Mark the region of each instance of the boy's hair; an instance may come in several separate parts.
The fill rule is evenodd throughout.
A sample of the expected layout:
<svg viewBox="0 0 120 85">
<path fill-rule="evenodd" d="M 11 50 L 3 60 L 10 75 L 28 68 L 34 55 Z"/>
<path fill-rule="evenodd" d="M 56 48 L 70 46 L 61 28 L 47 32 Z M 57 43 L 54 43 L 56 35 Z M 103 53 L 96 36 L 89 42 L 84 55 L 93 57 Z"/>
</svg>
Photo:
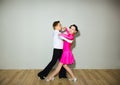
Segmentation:
<svg viewBox="0 0 120 85">
<path fill-rule="evenodd" d="M 70 28 L 73 26 L 74 26 L 76 31 L 78 32 L 79 31 L 77 25 L 74 24 L 70 25 L 69 29 Z"/>
<path fill-rule="evenodd" d="M 53 24 L 53 29 L 55 29 L 55 28 L 58 24 L 59 23 L 61 22 L 59 21 L 54 21 Z"/>
</svg>

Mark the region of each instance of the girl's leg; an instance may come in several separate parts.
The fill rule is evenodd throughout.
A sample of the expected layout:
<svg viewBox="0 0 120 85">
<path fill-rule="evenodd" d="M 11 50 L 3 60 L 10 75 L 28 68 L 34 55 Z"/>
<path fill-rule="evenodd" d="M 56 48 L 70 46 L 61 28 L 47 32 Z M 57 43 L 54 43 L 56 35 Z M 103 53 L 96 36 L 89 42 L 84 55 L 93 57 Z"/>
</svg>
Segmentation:
<svg viewBox="0 0 120 85">
<path fill-rule="evenodd" d="M 69 65 L 64 64 L 66 65 L 63 65 L 63 66 L 68 72 L 71 76 L 73 78 L 75 78 L 75 76 L 72 71 L 68 66 Z"/>
<path fill-rule="evenodd" d="M 58 74 L 60 70 L 63 65 L 63 64 L 59 62 L 58 66 L 57 67 L 50 76 L 49 78 L 51 78 Z"/>
</svg>

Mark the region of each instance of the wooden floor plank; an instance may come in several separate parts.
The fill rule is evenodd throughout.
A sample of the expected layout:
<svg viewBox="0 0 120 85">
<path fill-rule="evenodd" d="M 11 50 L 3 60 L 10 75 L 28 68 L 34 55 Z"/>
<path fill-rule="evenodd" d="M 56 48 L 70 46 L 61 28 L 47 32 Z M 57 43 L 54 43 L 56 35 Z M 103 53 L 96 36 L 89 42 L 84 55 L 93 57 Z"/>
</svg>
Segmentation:
<svg viewBox="0 0 120 85">
<path fill-rule="evenodd" d="M 68 75 L 67 73 L 68 77 L 67 79 L 59 79 L 58 76 L 56 76 L 54 81 L 46 82 L 45 80 L 41 80 L 37 77 L 37 73 L 41 70 L 0 70 L 0 85 L 120 85 L 120 70 L 114 69 L 108 69 L 110 70 L 102 69 L 72 69 L 74 73 L 78 79 L 78 81 L 76 82 L 69 81 L 68 78 L 70 78 L 69 73 Z"/>
</svg>

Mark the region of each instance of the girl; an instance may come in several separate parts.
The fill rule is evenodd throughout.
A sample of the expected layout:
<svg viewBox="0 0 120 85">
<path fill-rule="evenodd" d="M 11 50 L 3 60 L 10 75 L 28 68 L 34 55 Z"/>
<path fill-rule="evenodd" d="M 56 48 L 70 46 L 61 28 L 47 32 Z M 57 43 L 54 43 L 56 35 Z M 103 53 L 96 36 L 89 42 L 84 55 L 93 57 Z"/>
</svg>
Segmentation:
<svg viewBox="0 0 120 85">
<path fill-rule="evenodd" d="M 77 79 L 70 68 L 69 69 L 68 64 L 73 64 L 74 62 L 74 57 L 71 50 L 71 43 L 66 41 L 67 40 L 64 40 L 63 51 L 63 53 L 59 63 L 55 71 L 53 71 L 53 72 L 47 79 L 46 77 L 46 81 L 54 80 L 54 76 L 59 73 L 60 70 L 62 66 L 64 67 L 71 76 L 72 78 L 68 80 L 71 80 L 75 82 L 77 81 Z M 74 24 L 70 26 L 68 31 L 68 29 L 66 29 L 66 34 L 61 34 L 59 35 L 61 39 L 62 38 L 66 38 L 70 40 L 74 40 L 74 34 L 78 32 L 78 29 L 76 25 Z"/>
</svg>

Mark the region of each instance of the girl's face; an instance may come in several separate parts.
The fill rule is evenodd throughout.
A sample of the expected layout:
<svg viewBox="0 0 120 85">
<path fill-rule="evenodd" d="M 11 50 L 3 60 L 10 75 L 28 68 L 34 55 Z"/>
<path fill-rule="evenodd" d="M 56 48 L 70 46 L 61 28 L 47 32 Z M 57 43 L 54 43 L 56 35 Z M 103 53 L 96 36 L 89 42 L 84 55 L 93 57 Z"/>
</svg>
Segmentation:
<svg viewBox="0 0 120 85">
<path fill-rule="evenodd" d="M 70 26 L 72 27 L 69 29 L 70 34 L 75 34 L 77 32 L 74 26 Z"/>
</svg>

